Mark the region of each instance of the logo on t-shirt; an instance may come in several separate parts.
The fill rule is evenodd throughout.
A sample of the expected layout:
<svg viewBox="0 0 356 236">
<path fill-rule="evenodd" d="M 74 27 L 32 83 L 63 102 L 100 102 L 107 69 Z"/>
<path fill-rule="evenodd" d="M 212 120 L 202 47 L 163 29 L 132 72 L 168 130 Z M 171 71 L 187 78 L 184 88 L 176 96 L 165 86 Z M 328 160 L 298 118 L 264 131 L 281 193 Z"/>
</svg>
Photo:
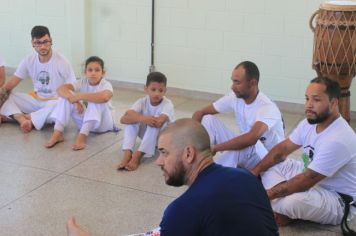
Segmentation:
<svg viewBox="0 0 356 236">
<path fill-rule="evenodd" d="M 313 147 L 309 145 L 305 147 L 304 148 L 304 153 L 302 154 L 302 158 L 304 165 L 304 170 L 306 170 L 311 162 L 313 161 L 314 151 L 314 147 Z"/>
<path fill-rule="evenodd" d="M 38 75 L 36 80 L 38 81 L 38 85 L 37 90 L 38 93 L 48 94 L 52 93 L 52 90 L 49 85 L 50 81 L 50 77 L 48 72 L 46 71 L 41 71 Z"/>
</svg>

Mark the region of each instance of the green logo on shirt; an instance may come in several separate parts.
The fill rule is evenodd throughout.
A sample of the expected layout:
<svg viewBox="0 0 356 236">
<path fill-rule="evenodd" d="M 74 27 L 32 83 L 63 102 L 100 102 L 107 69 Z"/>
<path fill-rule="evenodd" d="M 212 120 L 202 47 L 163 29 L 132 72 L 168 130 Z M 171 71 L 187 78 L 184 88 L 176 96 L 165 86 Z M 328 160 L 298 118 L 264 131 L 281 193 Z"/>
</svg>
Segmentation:
<svg viewBox="0 0 356 236">
<path fill-rule="evenodd" d="M 304 170 L 302 171 L 305 171 L 308 167 L 309 163 L 310 165 L 311 160 L 309 156 L 310 155 L 308 155 L 305 153 L 302 154 L 302 158 L 304 165 Z"/>
</svg>

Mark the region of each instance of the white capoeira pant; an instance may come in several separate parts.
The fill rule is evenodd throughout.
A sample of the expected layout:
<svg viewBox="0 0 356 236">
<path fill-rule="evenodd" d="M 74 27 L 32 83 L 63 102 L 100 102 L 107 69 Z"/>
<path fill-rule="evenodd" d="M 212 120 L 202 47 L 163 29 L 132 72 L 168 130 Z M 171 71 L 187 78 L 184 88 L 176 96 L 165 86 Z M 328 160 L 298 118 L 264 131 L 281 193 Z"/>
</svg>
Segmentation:
<svg viewBox="0 0 356 236">
<path fill-rule="evenodd" d="M 69 123 L 72 118 L 77 126 L 80 130 L 80 133 L 87 135 L 91 132 L 98 132 L 98 133 L 110 131 L 114 129 L 114 123 L 111 111 L 107 103 L 93 103 L 89 102 L 87 107 L 82 114 L 78 113 L 76 106 L 70 103 L 67 99 L 59 98 L 58 103 L 55 109 L 52 114 L 52 117 L 55 121 L 55 125 L 54 129 L 58 130 L 62 132 Z"/>
<path fill-rule="evenodd" d="M 267 153 L 266 149 L 259 140 L 255 145 L 245 148 L 241 150 L 225 151 L 217 153 L 215 158 L 215 162 L 224 166 L 231 167 L 242 167 L 250 170 L 258 164 Z M 230 130 L 217 118 L 213 115 L 205 115 L 202 120 L 202 124 L 208 132 L 210 139 L 211 145 L 219 144 L 230 140 L 238 136 Z"/>
<path fill-rule="evenodd" d="M 12 92 L 7 100 L 3 105 L 0 110 L 0 114 L 5 116 L 11 118 L 10 116 L 16 114 L 21 114 L 23 113 L 31 115 L 31 120 L 36 130 L 40 130 L 46 123 L 53 123 L 53 120 L 51 119 L 51 115 L 57 103 L 57 99 L 53 100 L 40 100 L 36 99 L 28 94 L 24 93 L 16 92 Z"/>
<path fill-rule="evenodd" d="M 141 138 L 141 142 L 138 148 L 138 151 L 145 153 L 143 157 L 151 157 L 155 154 L 155 150 L 157 142 L 158 135 L 160 131 L 163 128 L 157 128 L 146 125 L 141 123 L 136 123 L 138 124 L 132 124 L 126 125 L 124 132 L 124 138 L 122 148 L 122 150 L 130 150 L 132 151 L 136 143 L 137 136 Z"/>
<path fill-rule="evenodd" d="M 324 224 L 331 224 L 335 225 L 340 223 L 344 213 L 344 205 L 339 195 L 335 191 L 331 191 L 324 188 L 321 186 L 317 185 L 304 192 L 295 193 L 285 197 L 272 200 L 271 204 L 274 212 L 285 215 L 292 219 L 302 219 Z M 305 165 L 300 161 L 290 159 L 286 159 L 285 161 L 271 168 L 262 174 L 262 182 L 266 190 L 269 189 L 279 183 L 289 180 L 303 171 Z M 350 209 L 351 214 L 348 216 L 352 216 L 355 212 L 354 209 Z"/>
</svg>

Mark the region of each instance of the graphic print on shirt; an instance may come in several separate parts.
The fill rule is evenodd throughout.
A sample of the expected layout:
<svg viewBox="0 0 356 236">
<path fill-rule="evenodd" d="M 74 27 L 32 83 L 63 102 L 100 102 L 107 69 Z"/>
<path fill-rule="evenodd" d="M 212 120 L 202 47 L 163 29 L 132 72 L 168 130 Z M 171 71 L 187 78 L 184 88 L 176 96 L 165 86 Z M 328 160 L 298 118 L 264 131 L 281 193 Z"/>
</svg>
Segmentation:
<svg viewBox="0 0 356 236">
<path fill-rule="evenodd" d="M 46 94 L 51 94 L 52 92 L 52 90 L 49 85 L 50 81 L 50 77 L 48 72 L 46 71 L 41 71 L 38 75 L 36 79 L 38 82 L 40 86 L 38 86 L 38 91 L 36 92 Z"/>
<path fill-rule="evenodd" d="M 306 170 L 309 165 L 313 160 L 314 154 L 314 147 L 313 147 L 310 145 L 303 147 L 304 151 L 302 155 L 302 159 L 304 164 L 304 171 Z"/>
</svg>

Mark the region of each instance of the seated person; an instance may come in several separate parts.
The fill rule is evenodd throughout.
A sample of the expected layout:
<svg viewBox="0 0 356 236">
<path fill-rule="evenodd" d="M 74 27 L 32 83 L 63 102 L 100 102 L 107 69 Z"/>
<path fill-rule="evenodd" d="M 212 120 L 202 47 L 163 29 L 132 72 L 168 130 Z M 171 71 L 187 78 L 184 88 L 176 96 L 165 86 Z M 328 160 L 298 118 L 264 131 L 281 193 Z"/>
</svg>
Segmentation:
<svg viewBox="0 0 356 236">
<path fill-rule="evenodd" d="M 256 175 L 262 174 L 262 180 L 272 204 L 278 225 L 286 225 L 294 219 L 302 219 L 325 224 L 340 224 L 344 214 L 344 205 L 340 194 L 348 195 L 356 201 L 356 135 L 354 131 L 339 113 L 338 104 L 340 93 L 340 88 L 337 82 L 326 78 L 314 78 L 310 83 L 306 90 L 305 112 L 306 116 L 288 138 L 274 147 L 268 154 L 251 172 Z M 299 148 L 303 148 L 303 162 L 287 158 L 288 155 Z"/>
<path fill-rule="evenodd" d="M 14 74 L 1 88 L 11 93 L 6 102 L 0 108 L 0 115 L 5 116 L 7 120 L 11 119 L 17 121 L 20 125 L 21 130 L 26 133 L 31 131 L 33 128 L 40 130 L 47 123 L 53 123 L 50 117 L 57 103 L 57 92 L 58 87 L 66 83 L 71 83 L 76 80 L 75 75 L 71 66 L 67 59 L 57 52 L 52 49 L 52 40 L 48 28 L 44 26 L 34 26 L 31 32 L 32 44 L 35 51 L 24 59 L 22 61 Z M 29 78 L 33 79 L 32 80 L 34 91 L 28 94 L 16 92 L 11 92 L 20 82 Z"/>
<path fill-rule="evenodd" d="M 233 236 L 240 235 L 264 236 L 271 235 L 278 235 L 278 228 L 274 220 L 272 210 L 266 193 L 260 181 L 245 169 L 224 167 L 213 162 L 209 136 L 207 132 L 201 124 L 191 119 L 181 119 L 169 125 L 160 135 L 158 142 L 159 156 L 155 163 L 163 170 L 166 184 L 176 186 L 188 185 L 189 187 L 186 192 L 172 202 L 165 210 L 160 226 L 160 236 L 189 236 L 202 235 L 206 236 L 215 235 Z M 87 236 L 91 234 L 84 231 L 75 223 L 74 218 L 70 218 L 67 225 L 68 236 Z M 145 235 L 159 235 L 156 231 Z"/>
<path fill-rule="evenodd" d="M 104 79 L 105 72 L 104 69 L 104 62 L 101 58 L 94 56 L 87 58 L 85 65 L 85 74 L 86 78 L 77 81 L 73 83 L 63 85 L 57 90 L 60 97 L 57 105 L 53 113 L 53 120 L 55 120 L 54 132 L 45 146 L 51 148 L 64 140 L 63 132 L 65 127 L 69 124 L 71 116 L 80 130 L 80 131 L 72 148 L 74 150 L 80 150 L 85 148 L 86 144 L 86 139 L 90 132 L 104 132 L 114 130 L 115 128 L 112 112 L 111 99 L 113 95 L 113 89 L 111 83 Z M 89 103 L 86 108 L 83 106 L 82 101 Z"/>
<path fill-rule="evenodd" d="M 258 86 L 259 80 L 259 70 L 253 62 L 245 61 L 237 65 L 233 71 L 231 76 L 232 86 L 231 85 L 232 92 L 204 108 L 194 113 L 192 118 L 202 123 L 209 133 L 213 152 L 220 152 L 216 159 L 216 163 L 226 166 L 233 167 L 237 166 L 249 169 L 253 168 L 265 155 L 272 147 L 284 139 L 284 128 L 281 114 L 277 106 L 264 94 L 260 91 Z M 240 134 L 237 135 L 226 127 L 220 120 L 213 115 L 219 113 L 231 113 L 232 111 L 235 115 L 236 124 L 240 129 Z"/>
<path fill-rule="evenodd" d="M 151 72 L 147 77 L 146 85 L 144 87 L 144 91 L 148 95 L 136 101 L 130 109 L 121 117 L 120 122 L 126 125 L 124 132 L 124 138 L 122 148 L 124 155 L 122 161 L 118 166 L 118 170 L 127 170 L 132 171 L 137 169 L 143 156 L 150 157 L 155 154 L 155 146 L 156 148 L 158 134 L 163 126 L 174 120 L 174 107 L 171 101 L 165 97 L 167 80 L 165 75 L 159 72 Z M 141 137 L 141 143 L 137 150 L 133 152 L 137 137 Z"/>
</svg>

